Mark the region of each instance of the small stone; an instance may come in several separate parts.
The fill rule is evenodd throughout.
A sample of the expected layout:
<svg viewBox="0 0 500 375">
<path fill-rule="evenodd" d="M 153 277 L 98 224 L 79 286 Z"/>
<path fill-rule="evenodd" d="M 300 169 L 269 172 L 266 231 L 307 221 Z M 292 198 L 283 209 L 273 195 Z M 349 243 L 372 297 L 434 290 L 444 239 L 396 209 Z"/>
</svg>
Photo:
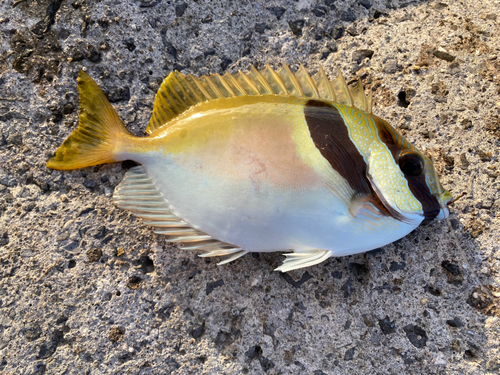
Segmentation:
<svg viewBox="0 0 500 375">
<path fill-rule="evenodd" d="M 450 74 L 455 74 L 461 71 L 459 63 L 456 60 L 449 65 L 448 70 Z"/>
<path fill-rule="evenodd" d="M 110 50 L 110 46 L 108 42 L 104 42 L 99 45 L 99 50 L 104 51 L 108 51 Z"/>
<path fill-rule="evenodd" d="M 209 56 L 212 56 L 216 54 L 216 50 L 213 48 L 209 48 L 203 52 L 205 58 Z"/>
<path fill-rule="evenodd" d="M 221 279 L 214 282 L 211 282 L 206 285 L 206 295 L 209 295 L 214 289 L 224 285 L 224 281 Z"/>
<path fill-rule="evenodd" d="M 461 271 L 459 266 L 447 260 L 443 260 L 445 261 L 442 261 L 441 266 L 448 272 L 454 276 L 459 276 L 461 275 Z"/>
<path fill-rule="evenodd" d="M 322 17 L 326 15 L 326 8 L 319 6 L 312 9 L 312 13 L 317 17 Z"/>
<path fill-rule="evenodd" d="M 407 337 L 411 343 L 411 344 L 417 348 L 421 348 L 425 347 L 428 339 L 427 333 L 420 327 L 415 325 L 410 324 L 402 328 L 405 332 Z"/>
<path fill-rule="evenodd" d="M 486 370 L 493 372 L 494 371 L 499 372 L 500 368 L 500 356 L 497 356 L 489 360 L 488 361 L 486 365 Z"/>
<path fill-rule="evenodd" d="M 242 41 L 250 41 L 252 36 L 252 32 L 251 31 L 246 33 L 245 33 L 242 38 Z"/>
<path fill-rule="evenodd" d="M 331 35 L 333 39 L 337 40 L 341 38 L 344 35 L 345 29 L 343 26 L 334 26 L 331 31 Z"/>
<path fill-rule="evenodd" d="M 491 153 L 489 152 L 484 152 L 483 150 L 479 149 L 478 148 L 477 153 L 481 161 L 489 161 L 491 158 Z"/>
<path fill-rule="evenodd" d="M 352 36 L 358 36 L 359 34 L 359 33 L 355 26 L 354 25 L 350 25 L 348 28 L 347 26 L 346 33 Z"/>
<path fill-rule="evenodd" d="M 125 87 L 114 88 L 110 89 L 110 91 L 108 95 L 108 99 L 111 103 L 115 103 L 125 101 L 129 101 L 131 96 L 130 95 L 130 90 L 128 86 L 123 86 Z"/>
<path fill-rule="evenodd" d="M 460 156 L 461 168 L 464 169 L 468 169 L 470 163 L 467 159 L 466 153 L 462 153 Z"/>
<path fill-rule="evenodd" d="M 142 255 L 139 259 L 139 264 L 140 262 L 142 272 L 145 274 L 154 272 L 155 268 L 154 263 L 151 259 L 150 257 Z"/>
<path fill-rule="evenodd" d="M 101 52 L 93 46 L 89 44 L 88 46 L 87 44 L 87 52 L 86 56 L 87 60 L 92 61 L 90 62 L 96 63 L 101 61 Z"/>
<path fill-rule="evenodd" d="M 135 50 L 136 49 L 136 45 L 135 45 L 133 37 L 128 39 L 127 38 L 124 42 L 125 47 L 131 52 Z"/>
<path fill-rule="evenodd" d="M 249 46 L 245 46 L 242 52 L 242 56 L 247 56 L 251 54 L 251 48 Z"/>
<path fill-rule="evenodd" d="M 103 253 L 101 249 L 97 248 L 96 248 L 89 250 L 87 253 L 88 260 L 91 262 L 97 262 L 101 258 Z"/>
<path fill-rule="evenodd" d="M 473 127 L 473 124 L 471 120 L 469 119 L 463 119 L 461 122 L 461 126 L 464 130 L 468 130 Z"/>
<path fill-rule="evenodd" d="M 354 357 L 355 351 L 355 347 L 352 347 L 345 352 L 344 359 L 346 361 L 352 360 Z"/>
<path fill-rule="evenodd" d="M 22 145 L 22 136 L 20 133 L 14 132 L 8 135 L 6 140 L 8 144 L 13 144 L 18 146 Z"/>
<path fill-rule="evenodd" d="M 159 3 L 160 3 L 160 0 L 140 0 L 139 7 L 146 8 L 154 7 L 155 6 Z"/>
<path fill-rule="evenodd" d="M 198 339 L 199 338 L 204 334 L 205 330 L 205 320 L 201 325 L 191 331 L 191 335 L 194 339 Z"/>
<path fill-rule="evenodd" d="M 94 189 L 97 185 L 96 181 L 89 179 L 88 179 L 83 182 L 83 184 L 84 186 L 90 189 Z"/>
<path fill-rule="evenodd" d="M 302 36 L 302 30 L 305 24 L 305 21 L 303 20 L 297 20 L 293 21 L 289 21 L 289 26 L 293 34 L 297 36 Z"/>
<path fill-rule="evenodd" d="M 117 249 L 116 256 L 119 257 L 125 254 L 125 250 L 122 248 L 120 247 Z"/>
<path fill-rule="evenodd" d="M 395 332 L 395 325 L 394 321 L 390 321 L 389 317 L 387 316 L 383 319 L 379 320 L 379 326 L 383 334 L 390 334 Z"/>
<path fill-rule="evenodd" d="M 123 339 L 125 333 L 125 329 L 121 327 L 117 326 L 113 327 L 112 327 L 109 334 L 109 340 L 112 342 L 118 342 Z"/>
<path fill-rule="evenodd" d="M 140 286 L 142 282 L 142 279 L 138 276 L 134 276 L 136 275 L 132 276 L 127 280 L 126 286 L 130 289 L 135 290 L 139 289 Z"/>
<path fill-rule="evenodd" d="M 205 23 L 209 23 L 213 22 L 212 16 L 211 15 L 207 15 L 204 19 L 201 20 L 201 22 L 207 24 Z"/>
<path fill-rule="evenodd" d="M 399 263 L 397 262 L 391 262 L 390 269 L 390 271 L 394 272 L 400 270 L 404 270 L 406 267 L 406 263 L 404 262 Z"/>
<path fill-rule="evenodd" d="M 436 50 L 435 49 L 433 53 L 437 58 L 450 62 L 454 61 L 456 57 L 450 54 L 443 49 L 440 48 Z"/>
<path fill-rule="evenodd" d="M 73 113 L 75 108 L 73 104 L 71 103 L 66 103 L 63 107 L 63 111 L 62 109 L 63 114 L 67 115 Z"/>
<path fill-rule="evenodd" d="M 393 74 L 400 70 L 400 67 L 395 59 L 392 59 L 384 63 L 383 72 L 389 74 Z"/>
<path fill-rule="evenodd" d="M 263 23 L 256 23 L 254 28 L 256 32 L 260 34 L 264 34 L 267 29 L 269 29 L 269 26 L 267 24 Z"/>
<path fill-rule="evenodd" d="M 340 16 L 341 20 L 348 22 L 354 22 L 356 19 L 356 17 L 352 10 L 348 9 L 350 10 L 344 11 L 342 12 Z"/>
<path fill-rule="evenodd" d="M 370 9 L 372 6 L 372 5 L 369 0 L 358 0 L 359 4 L 366 8 L 366 9 Z"/>
<path fill-rule="evenodd" d="M 232 62 L 232 60 L 231 59 L 227 57 L 223 57 L 220 66 L 222 71 L 225 71 L 227 68 Z"/>
<path fill-rule="evenodd" d="M 34 326 L 23 329 L 22 332 L 27 340 L 30 342 L 34 341 L 41 337 L 42 331 L 41 327 L 37 325 L 34 325 Z"/>
<path fill-rule="evenodd" d="M 434 253 L 431 251 L 425 251 L 422 256 L 424 260 L 428 261 L 429 260 L 434 257 Z"/>
<path fill-rule="evenodd" d="M 62 233 L 57 236 L 56 237 L 56 241 L 58 242 L 63 241 L 69 238 L 69 236 L 68 232 L 64 232 Z"/>
<path fill-rule="evenodd" d="M 353 52 L 351 57 L 353 61 L 357 62 L 359 64 L 366 58 L 371 59 L 374 54 L 374 51 L 372 50 L 366 49 L 362 49 Z"/>
<path fill-rule="evenodd" d="M 464 324 L 462 322 L 458 317 L 456 317 L 450 320 L 446 320 L 446 324 L 447 324 L 451 327 L 456 328 L 463 327 Z"/>
<path fill-rule="evenodd" d="M 373 17 L 374 19 L 378 19 L 382 17 L 387 17 L 388 15 L 388 14 L 384 12 L 379 10 L 375 10 Z"/>
<path fill-rule="evenodd" d="M 286 9 L 281 7 L 271 7 L 266 9 L 271 13 L 279 20 L 280 20 L 283 15 L 286 11 Z"/>
<path fill-rule="evenodd" d="M 188 7 L 188 4 L 184 2 L 180 2 L 175 5 L 175 13 L 177 17 L 182 17 Z"/>
</svg>

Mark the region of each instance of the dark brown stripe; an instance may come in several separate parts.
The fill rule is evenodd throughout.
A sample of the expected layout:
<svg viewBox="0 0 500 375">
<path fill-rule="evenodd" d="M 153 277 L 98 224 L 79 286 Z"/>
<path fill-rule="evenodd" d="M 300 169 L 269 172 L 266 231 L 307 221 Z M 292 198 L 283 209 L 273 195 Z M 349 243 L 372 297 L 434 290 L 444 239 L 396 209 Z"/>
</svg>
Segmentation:
<svg viewBox="0 0 500 375">
<path fill-rule="evenodd" d="M 424 172 L 419 176 L 414 177 L 405 175 L 410 189 L 413 194 L 421 203 L 424 212 L 424 216 L 428 219 L 434 219 L 439 213 L 441 208 L 439 202 L 435 196 L 433 196 L 425 180 L 425 169 Z M 418 154 L 415 148 L 393 128 L 376 116 L 372 116 L 377 127 L 380 139 L 385 143 L 397 164 L 399 164 L 399 158 L 403 151 L 408 150 L 412 150 Z"/>
<path fill-rule="evenodd" d="M 373 189 L 367 177 L 367 167 L 363 158 L 349 136 L 347 128 L 341 115 L 337 109 L 329 103 L 315 100 L 309 100 L 304 109 L 305 118 L 313 141 L 322 155 L 341 176 L 346 179 L 350 186 L 355 192 L 352 200 L 360 198 L 365 201 L 373 204 L 382 214 L 394 217 L 399 220 L 403 218 L 396 213 L 389 210 L 381 201 Z"/>
</svg>

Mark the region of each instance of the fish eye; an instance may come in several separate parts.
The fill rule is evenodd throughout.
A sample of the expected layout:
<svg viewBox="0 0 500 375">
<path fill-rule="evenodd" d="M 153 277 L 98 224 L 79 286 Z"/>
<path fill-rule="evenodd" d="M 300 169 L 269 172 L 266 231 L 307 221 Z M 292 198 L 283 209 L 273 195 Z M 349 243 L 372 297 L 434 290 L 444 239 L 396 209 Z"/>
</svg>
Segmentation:
<svg viewBox="0 0 500 375">
<path fill-rule="evenodd" d="M 417 177 L 421 175 L 424 169 L 424 165 L 421 157 L 415 154 L 411 153 L 406 153 L 399 158 L 399 165 L 401 170 L 406 176 Z"/>
</svg>

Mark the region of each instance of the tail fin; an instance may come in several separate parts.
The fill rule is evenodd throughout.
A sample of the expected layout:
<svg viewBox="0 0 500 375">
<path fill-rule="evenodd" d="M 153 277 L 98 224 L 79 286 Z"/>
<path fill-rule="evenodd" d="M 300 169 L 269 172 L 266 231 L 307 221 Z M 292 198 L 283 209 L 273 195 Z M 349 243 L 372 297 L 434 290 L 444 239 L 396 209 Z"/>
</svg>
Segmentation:
<svg viewBox="0 0 500 375">
<path fill-rule="evenodd" d="M 77 81 L 78 85 L 80 105 L 79 125 L 57 150 L 55 156 L 50 159 L 46 165 L 50 168 L 63 170 L 76 169 L 115 161 L 116 147 L 121 136 L 130 134 L 121 121 L 106 97 L 96 83 L 85 72 L 80 71 Z"/>
</svg>

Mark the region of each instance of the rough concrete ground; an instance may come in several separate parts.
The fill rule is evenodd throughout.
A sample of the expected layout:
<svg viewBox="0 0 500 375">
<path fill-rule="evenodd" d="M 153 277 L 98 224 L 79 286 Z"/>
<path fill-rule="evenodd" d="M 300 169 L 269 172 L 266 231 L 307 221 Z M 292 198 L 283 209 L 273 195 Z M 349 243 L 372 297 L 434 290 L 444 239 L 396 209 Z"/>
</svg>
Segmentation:
<svg viewBox="0 0 500 375">
<path fill-rule="evenodd" d="M 499 326 L 500 128 L 500 1 L 301 0 L 297 1 L 188 1 L 142 0 L 130 1 L 0 0 L 0 374 L 498 374 L 500 370 Z M 444 185 L 461 198 L 454 204 L 449 222 L 435 222 L 421 227 L 399 242 L 366 254 L 330 260 L 308 269 L 282 274 L 272 271 L 284 259 L 280 254 L 248 255 L 231 265 L 216 267 L 215 262 L 178 250 L 131 215 L 112 206 L 111 193 L 130 166 L 124 163 L 63 172 L 46 169 L 45 162 L 76 126 L 78 109 L 76 74 L 84 68 L 108 94 L 121 118 L 134 133 L 142 135 L 151 114 L 154 95 L 164 77 L 174 69 L 197 75 L 247 69 L 250 64 L 278 67 L 283 60 L 296 68 L 300 62 L 314 72 L 320 63 L 332 78 L 337 67 L 352 81 L 358 76 L 374 91 L 375 113 L 389 121 L 420 148 L 433 156 Z"/>
</svg>

